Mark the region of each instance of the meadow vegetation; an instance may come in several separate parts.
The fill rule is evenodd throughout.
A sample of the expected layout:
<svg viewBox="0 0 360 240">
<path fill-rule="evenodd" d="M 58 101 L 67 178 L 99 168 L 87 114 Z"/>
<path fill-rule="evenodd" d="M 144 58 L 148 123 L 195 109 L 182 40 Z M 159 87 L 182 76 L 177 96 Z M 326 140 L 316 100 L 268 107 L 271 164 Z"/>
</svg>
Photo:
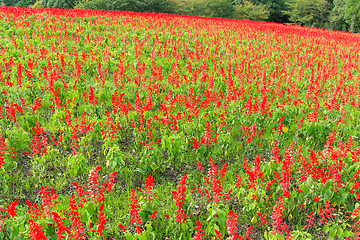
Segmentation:
<svg viewBox="0 0 360 240">
<path fill-rule="evenodd" d="M 360 145 L 360 128 L 359 35 L 304 27 L 252 21 L 147 13 L 0 7 L 0 239 L 270 239 L 360 239 Z"/>
</svg>

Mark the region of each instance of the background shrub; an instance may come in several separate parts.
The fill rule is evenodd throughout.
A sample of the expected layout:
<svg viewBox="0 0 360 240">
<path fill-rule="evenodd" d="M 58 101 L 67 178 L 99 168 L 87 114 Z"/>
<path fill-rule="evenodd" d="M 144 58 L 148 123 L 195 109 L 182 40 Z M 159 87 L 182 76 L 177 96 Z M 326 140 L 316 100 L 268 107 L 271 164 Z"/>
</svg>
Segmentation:
<svg viewBox="0 0 360 240">
<path fill-rule="evenodd" d="M 244 0 L 242 4 L 236 5 L 234 9 L 234 18 L 239 19 L 246 19 L 258 21 L 265 21 L 269 19 L 270 13 L 269 8 L 265 5 L 257 5 L 249 1 Z"/>
<path fill-rule="evenodd" d="M 38 1 L 31 7 L 34 8 L 43 8 L 43 7 L 40 1 Z"/>
</svg>

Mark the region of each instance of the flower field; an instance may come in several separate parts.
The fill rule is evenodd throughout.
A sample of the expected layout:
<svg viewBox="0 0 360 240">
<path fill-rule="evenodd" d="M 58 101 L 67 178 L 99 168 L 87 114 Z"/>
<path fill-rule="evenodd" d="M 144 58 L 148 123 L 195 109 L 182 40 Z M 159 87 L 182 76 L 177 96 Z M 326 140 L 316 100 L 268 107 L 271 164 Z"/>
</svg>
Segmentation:
<svg viewBox="0 0 360 240">
<path fill-rule="evenodd" d="M 160 14 L 74 10 L 0 8 L 0 239 L 265 239 L 360 239 L 360 35 L 269 23 Z"/>
</svg>

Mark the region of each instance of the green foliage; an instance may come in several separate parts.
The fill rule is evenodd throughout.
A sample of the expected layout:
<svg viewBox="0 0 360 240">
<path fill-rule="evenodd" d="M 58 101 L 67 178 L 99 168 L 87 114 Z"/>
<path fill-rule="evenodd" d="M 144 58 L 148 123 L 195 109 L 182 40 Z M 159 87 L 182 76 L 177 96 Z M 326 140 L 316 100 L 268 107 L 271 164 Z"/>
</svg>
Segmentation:
<svg viewBox="0 0 360 240">
<path fill-rule="evenodd" d="M 329 21 L 334 29 L 339 30 L 347 30 L 349 26 L 345 19 L 345 14 L 347 7 L 347 0 L 334 0 L 333 2 L 334 6 L 331 11 L 329 18 Z"/>
<path fill-rule="evenodd" d="M 282 11 L 289 16 L 291 21 L 298 24 L 307 26 L 320 27 L 324 27 L 327 20 L 329 9 L 328 11 L 329 3 L 325 0 L 293 0 L 289 3 L 285 3 L 289 5 L 289 11 Z"/>
<path fill-rule="evenodd" d="M 16 4 L 20 1 L 18 0 L 3 0 L 3 3 L 6 4 L 4 5 L 8 7 L 11 6 L 16 6 Z"/>
<path fill-rule="evenodd" d="M 242 4 L 238 5 L 235 6 L 234 17 L 234 18 L 239 19 L 245 19 L 257 21 L 264 21 L 268 19 L 269 19 L 270 13 L 268 8 L 264 5 L 257 5 L 249 1 L 244 0 Z"/>
<path fill-rule="evenodd" d="M 208 0 L 206 5 L 210 12 L 210 16 L 213 17 L 230 18 L 233 16 L 234 8 L 233 4 L 232 4 L 231 0 Z"/>
<path fill-rule="evenodd" d="M 209 16 L 210 14 L 209 10 L 206 6 L 206 0 L 170 0 L 169 3 L 170 9 L 170 13 L 182 14 L 186 15 L 197 16 Z"/>
<path fill-rule="evenodd" d="M 282 10 L 283 11 L 289 10 L 288 9 L 286 4 L 286 0 L 259 0 L 254 2 L 256 3 L 254 4 L 262 4 L 266 5 L 269 9 L 270 13 L 269 21 L 274 22 L 287 22 L 288 20 L 287 16 L 283 14 Z"/>
<path fill-rule="evenodd" d="M 43 8 L 43 4 L 42 6 L 41 1 L 37 1 L 32 7 L 33 8 Z"/>
<path fill-rule="evenodd" d="M 41 0 L 42 6 L 46 8 L 51 8 L 68 9 L 73 8 L 75 4 L 75 0 Z"/>
<path fill-rule="evenodd" d="M 132 2 L 135 6 L 136 7 L 136 11 L 145 12 L 157 12 L 155 13 L 164 12 L 168 12 L 168 0 L 132 0 Z"/>
<path fill-rule="evenodd" d="M 248 1 L 257 6 L 259 5 L 263 5 L 267 7 L 269 12 L 269 17 L 265 19 L 267 19 L 272 22 L 288 22 L 288 18 L 287 15 L 284 15 L 283 12 L 288 10 L 288 6 L 285 4 L 287 0 L 250 0 Z M 240 5 L 246 2 L 247 0 L 235 0 L 233 1 L 234 5 Z"/>
<path fill-rule="evenodd" d="M 102 10 L 111 10 L 111 2 L 107 0 L 93 0 L 89 1 L 84 0 L 86 1 L 81 1 L 74 6 L 75 9 L 85 9 Z"/>
<path fill-rule="evenodd" d="M 138 0 L 117 0 L 113 1 L 109 0 L 83 0 L 76 4 L 74 8 L 81 9 L 107 10 L 126 11 L 150 12 L 168 12 L 168 0 L 146 0 L 142 1 Z"/>
<path fill-rule="evenodd" d="M 347 0 L 346 5 L 345 18 L 346 22 L 350 25 L 350 31 L 352 32 L 359 31 L 360 25 L 360 1 L 356 0 Z"/>
<path fill-rule="evenodd" d="M 37 0 L 20 0 L 16 5 L 16 7 L 22 7 L 20 8 L 32 6 L 36 1 Z"/>
<path fill-rule="evenodd" d="M 237 213 L 235 226 L 240 226 L 239 235 L 245 236 L 246 229 L 253 226 L 254 239 L 286 239 L 272 230 L 271 220 L 286 223 L 295 239 L 344 239 L 355 235 L 354 220 L 359 221 L 360 216 L 349 217 L 358 205 L 359 192 L 352 191 L 358 186 L 360 125 L 359 120 L 358 71 L 349 70 L 349 65 L 357 61 L 356 35 L 314 30 L 300 29 L 296 27 L 235 21 L 214 21 L 198 18 L 117 13 L 109 12 L 104 16 L 81 17 L 59 16 L 57 11 L 47 10 L 47 14 L 39 14 L 30 9 L 10 9 L 5 11 L 33 13 L 16 18 L 5 13 L 0 20 L 0 45 L 8 47 L 6 51 L 0 51 L 4 63 L 1 67 L 0 131 L 4 139 L 0 152 L 5 162 L 0 168 L 0 213 L 6 216 L 11 201 L 20 200 L 38 204 L 43 216 L 34 220 L 44 229 L 48 239 L 54 239 L 57 228 L 52 219 L 44 216 L 46 209 L 61 213 L 65 226 L 72 227 L 69 212 L 69 196 L 78 194 L 73 185 L 80 184 L 91 194 L 92 189 L 102 189 L 109 173 L 117 171 L 112 193 L 92 194 L 103 199 L 103 204 L 88 197 L 75 196 L 79 219 L 83 224 L 88 239 L 193 239 L 198 220 L 206 234 L 205 239 L 215 239 L 215 230 L 222 234 L 223 239 L 229 238 L 227 222 L 230 209 Z M 30 214 L 25 204 L 18 204 L 15 218 L 11 216 L 4 218 L 0 239 L 28 239 Z M 39 194 L 40 186 L 47 186 L 58 195 L 58 204 L 48 208 Z M 8 111 L 9 105 L 5 101 L 16 104 L 15 121 Z M 102 166 L 98 181 L 93 180 L 97 174 L 88 174 L 96 166 Z M 130 214 L 138 211 L 141 223 L 131 223 Z M 105 220 L 104 237 L 97 235 L 101 219 Z M 333 208 L 333 215 L 322 216 L 320 209 Z M 52 78 L 62 77 L 53 82 L 42 76 L 46 69 Z M 115 2 L 103 1 L 104 5 L 97 8 L 110 9 Z M 136 204 L 128 198 L 132 189 L 138 200 Z M 187 217 L 178 221 L 176 214 L 183 211 Z M 90 102 L 90 85 L 93 89 L 92 99 L 99 99 L 98 103 Z M 348 35 L 350 43 L 335 39 Z M 150 175 L 154 178 L 151 186 L 144 178 Z M 139 235 L 133 231 L 139 225 L 143 230 Z M 207 12 L 210 2 L 201 2 Z M 17 76 L 24 76 L 21 87 Z M 55 95 L 62 101 L 58 104 L 54 101 Z M 65 240 L 72 237 L 63 232 Z M 23 66 L 21 73 L 15 65 Z M 42 101 L 37 109 L 36 99 Z M 317 220 L 310 225 L 312 216 Z M 210 155 L 215 162 L 210 164 Z M 119 224 L 126 226 L 122 231 Z"/>
</svg>

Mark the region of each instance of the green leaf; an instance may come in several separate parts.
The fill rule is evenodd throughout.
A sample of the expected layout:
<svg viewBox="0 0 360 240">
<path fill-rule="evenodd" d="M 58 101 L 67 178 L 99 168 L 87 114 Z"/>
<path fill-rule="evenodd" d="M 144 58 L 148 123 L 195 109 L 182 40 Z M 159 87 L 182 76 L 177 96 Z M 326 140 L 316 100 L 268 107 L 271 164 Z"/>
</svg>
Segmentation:
<svg viewBox="0 0 360 240">
<path fill-rule="evenodd" d="M 329 227 L 330 226 L 326 225 L 323 227 L 323 231 L 325 234 L 329 232 Z"/>
<path fill-rule="evenodd" d="M 188 228 L 187 224 L 183 223 L 181 225 L 182 230 L 185 232 Z"/>
<path fill-rule="evenodd" d="M 309 186 L 304 184 L 305 185 L 300 186 L 300 187 L 304 192 L 304 194 L 308 194 L 308 193 L 310 189 L 310 187 Z"/>
<path fill-rule="evenodd" d="M 154 172 L 157 168 L 158 170 L 158 167 L 154 162 L 151 166 L 151 167 Z"/>
<path fill-rule="evenodd" d="M 337 229 L 337 236 L 341 238 L 343 235 L 343 229 L 339 226 Z"/>
<path fill-rule="evenodd" d="M 336 196 L 333 201 L 338 205 L 341 205 L 341 198 L 338 196 Z"/>
<path fill-rule="evenodd" d="M 140 235 L 139 238 L 139 240 L 146 240 L 147 239 L 145 235 Z"/>
<path fill-rule="evenodd" d="M 347 230 L 345 232 L 344 230 L 343 237 L 349 237 L 354 235 L 354 233 Z"/>
<path fill-rule="evenodd" d="M 18 227 L 14 227 L 12 231 L 12 236 L 13 238 L 17 236 L 18 236 L 19 232 L 19 228 Z"/>
<path fill-rule="evenodd" d="M 336 235 L 337 231 L 337 229 L 333 227 L 333 228 L 330 229 L 329 239 L 334 239 Z"/>
</svg>

